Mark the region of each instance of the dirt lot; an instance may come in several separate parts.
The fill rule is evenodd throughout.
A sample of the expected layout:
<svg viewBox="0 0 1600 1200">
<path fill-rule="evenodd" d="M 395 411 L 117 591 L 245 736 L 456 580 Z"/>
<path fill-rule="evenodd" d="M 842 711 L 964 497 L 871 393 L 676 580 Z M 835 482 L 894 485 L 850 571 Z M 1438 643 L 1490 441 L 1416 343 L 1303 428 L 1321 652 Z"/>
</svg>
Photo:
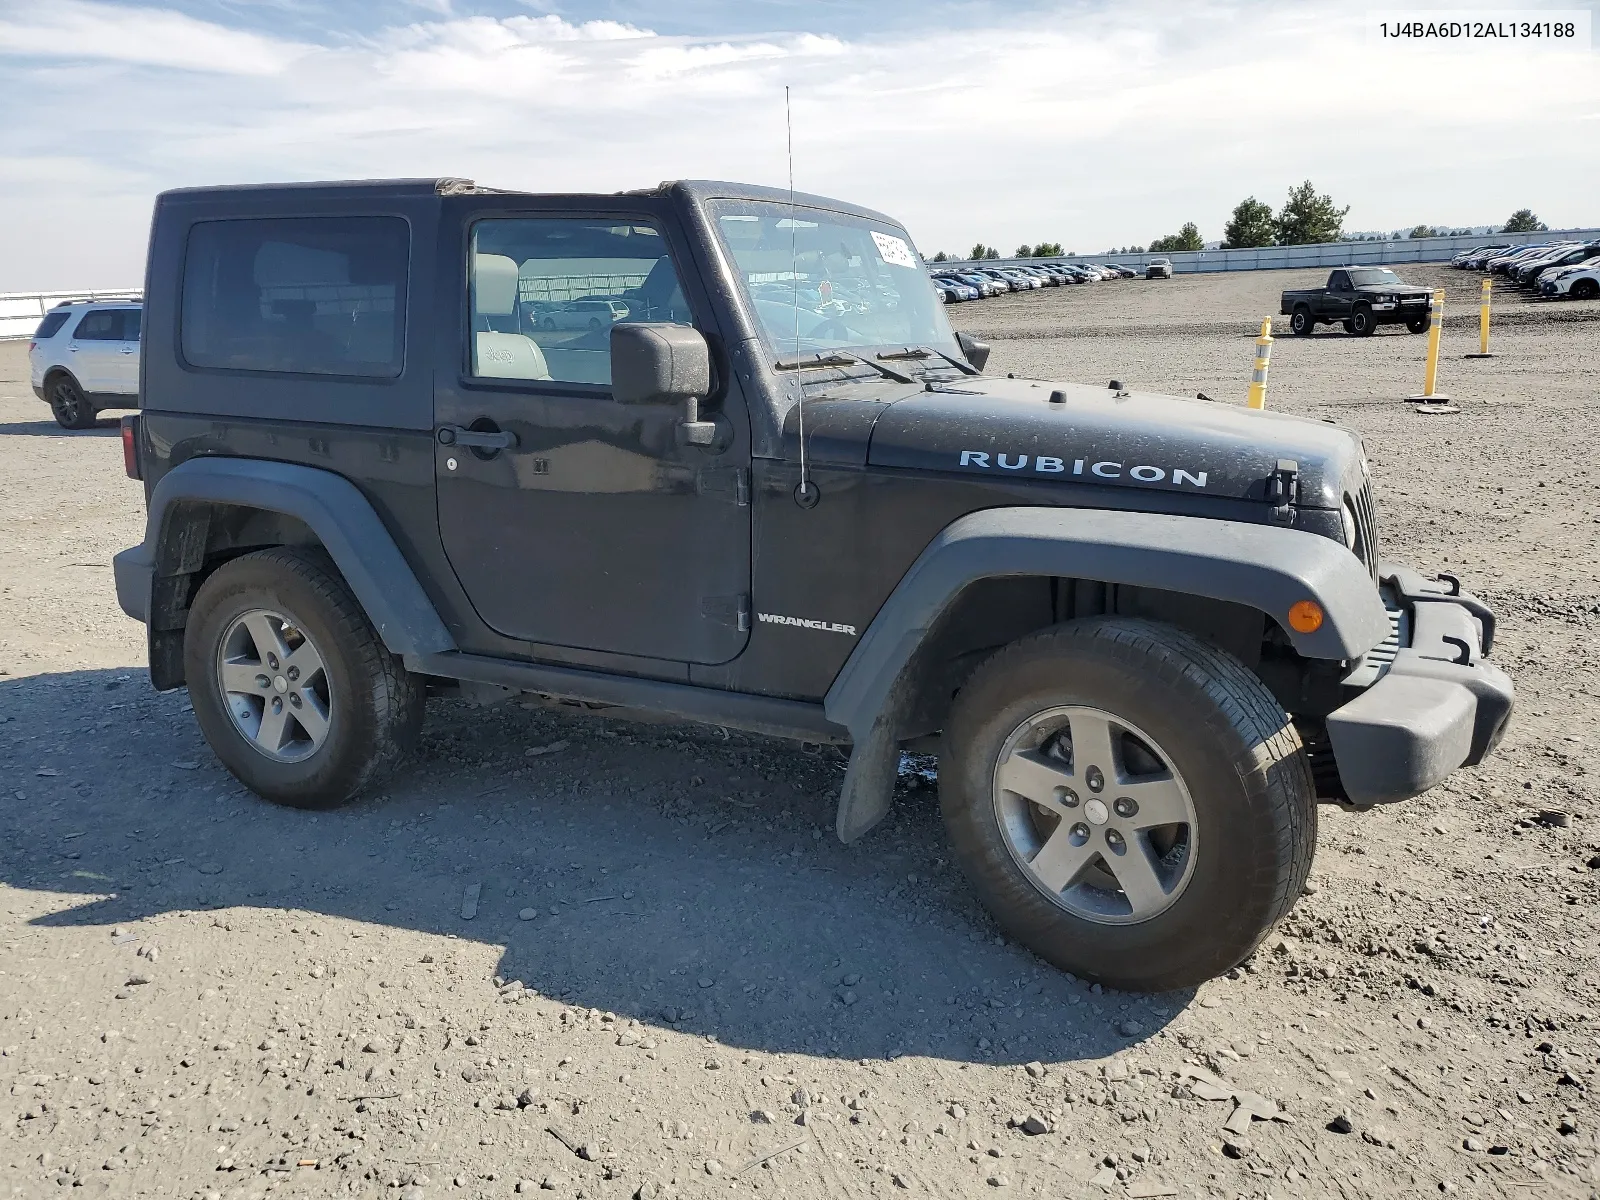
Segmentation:
<svg viewBox="0 0 1600 1200">
<path fill-rule="evenodd" d="M 141 630 L 116 610 L 107 560 L 142 534 L 140 486 L 124 479 L 114 427 L 63 435 L 28 390 L 21 345 L 0 345 L 0 909 L 0 1052 L 4 1057 L 0 1194 L 153 1196 L 620 1197 L 670 1195 L 1159 1197 L 1596 1196 L 1600 798 L 1589 764 L 1600 726 L 1599 484 L 1592 451 L 1600 361 L 1598 307 L 1503 304 L 1494 360 L 1463 361 L 1478 277 L 1417 268 L 1453 290 L 1441 382 L 1462 412 L 1421 418 L 1398 398 L 1421 385 L 1424 339 L 1391 329 L 1363 341 L 1332 332 L 1275 346 L 1269 404 L 1358 428 L 1376 468 L 1387 553 L 1425 568 L 1457 570 L 1500 609 L 1498 659 L 1517 679 L 1520 711 L 1499 755 L 1418 801 L 1361 816 L 1326 810 L 1313 884 L 1285 925 L 1247 967 L 1192 992 L 1140 998 L 1089 989 L 1000 940 L 946 859 L 933 793 L 912 779 L 892 821 L 852 849 L 830 837 L 837 757 L 743 737 L 434 701 L 419 761 L 383 797 L 319 817 L 270 808 L 235 785 L 201 743 L 184 697 L 147 689 Z M 957 323 L 996 339 L 992 368 L 1243 401 L 1255 326 L 1307 272 L 1092 284 L 955 308 Z"/>
</svg>

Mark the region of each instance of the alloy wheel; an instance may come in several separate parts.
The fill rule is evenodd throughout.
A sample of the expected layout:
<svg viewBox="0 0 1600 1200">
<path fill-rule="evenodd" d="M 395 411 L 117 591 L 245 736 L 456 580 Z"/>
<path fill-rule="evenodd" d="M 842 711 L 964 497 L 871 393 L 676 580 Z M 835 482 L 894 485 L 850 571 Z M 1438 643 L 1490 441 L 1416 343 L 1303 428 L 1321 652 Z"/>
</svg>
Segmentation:
<svg viewBox="0 0 1600 1200">
<path fill-rule="evenodd" d="M 218 685 L 235 728 L 257 751 L 278 762 L 300 762 L 314 754 L 327 739 L 332 716 L 333 695 L 324 660 L 314 644 L 292 619 L 273 611 L 253 609 L 232 620 L 218 644 L 216 663 Z"/>
<path fill-rule="evenodd" d="M 1036 888 L 1073 915 L 1099 924 L 1135 924 L 1154 918 L 1177 901 L 1192 876 L 1197 846 L 1197 815 L 1190 793 L 1170 758 L 1148 734 L 1111 713 L 1096 708 L 1075 706 L 1049 709 L 1024 721 L 1005 741 L 993 772 L 993 796 L 996 813 L 1008 850 Z"/>
</svg>

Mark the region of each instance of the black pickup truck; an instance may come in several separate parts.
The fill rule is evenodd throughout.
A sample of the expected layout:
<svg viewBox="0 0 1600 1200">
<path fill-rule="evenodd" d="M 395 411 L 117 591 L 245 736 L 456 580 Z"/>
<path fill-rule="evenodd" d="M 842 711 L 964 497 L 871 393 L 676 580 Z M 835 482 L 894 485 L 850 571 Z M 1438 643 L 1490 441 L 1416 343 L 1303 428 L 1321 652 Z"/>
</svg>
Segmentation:
<svg viewBox="0 0 1600 1200">
<path fill-rule="evenodd" d="M 1429 327 L 1432 294 L 1428 288 L 1404 283 L 1390 269 L 1379 267 L 1348 267 L 1333 270 L 1323 288 L 1283 291 L 1280 312 L 1289 316 L 1292 333 L 1309 337 L 1320 323 L 1341 322 L 1346 332 L 1360 336 L 1370 335 L 1378 325 L 1404 323 L 1412 333 L 1423 334 Z"/>
</svg>

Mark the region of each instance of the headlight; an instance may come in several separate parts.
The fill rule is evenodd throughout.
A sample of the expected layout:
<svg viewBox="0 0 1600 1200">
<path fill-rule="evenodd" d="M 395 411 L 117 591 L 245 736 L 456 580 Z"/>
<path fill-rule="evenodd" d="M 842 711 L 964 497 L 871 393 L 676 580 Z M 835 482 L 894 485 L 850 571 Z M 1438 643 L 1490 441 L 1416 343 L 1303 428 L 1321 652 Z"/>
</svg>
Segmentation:
<svg viewBox="0 0 1600 1200">
<path fill-rule="evenodd" d="M 1341 509 L 1343 539 L 1347 548 L 1353 553 L 1357 551 L 1358 537 L 1358 521 L 1353 508 L 1347 500 Z"/>
</svg>

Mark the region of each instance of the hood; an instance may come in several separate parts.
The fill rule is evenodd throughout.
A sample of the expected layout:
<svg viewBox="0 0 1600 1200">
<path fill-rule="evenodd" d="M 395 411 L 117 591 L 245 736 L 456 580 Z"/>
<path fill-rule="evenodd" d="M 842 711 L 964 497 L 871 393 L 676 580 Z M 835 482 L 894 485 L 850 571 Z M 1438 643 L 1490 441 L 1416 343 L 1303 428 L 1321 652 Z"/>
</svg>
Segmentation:
<svg viewBox="0 0 1600 1200">
<path fill-rule="evenodd" d="M 1390 295 L 1403 295 L 1432 294 L 1430 289 L 1420 285 L 1409 285 L 1403 284 L 1371 284 L 1361 285 L 1356 289 L 1363 293 Z"/>
<path fill-rule="evenodd" d="M 1339 509 L 1346 493 L 1358 492 L 1365 482 L 1366 464 L 1357 436 L 1325 423 L 1211 402 L 1072 384 L 974 377 L 911 393 L 888 403 L 874 420 L 866 459 L 871 466 L 1025 479 L 1045 485 L 1067 482 L 1265 501 L 1280 460 L 1294 460 L 1299 471 L 1299 503 L 1302 507 Z M 1065 396 L 1065 403 L 1051 403 L 1052 393 Z"/>
</svg>

